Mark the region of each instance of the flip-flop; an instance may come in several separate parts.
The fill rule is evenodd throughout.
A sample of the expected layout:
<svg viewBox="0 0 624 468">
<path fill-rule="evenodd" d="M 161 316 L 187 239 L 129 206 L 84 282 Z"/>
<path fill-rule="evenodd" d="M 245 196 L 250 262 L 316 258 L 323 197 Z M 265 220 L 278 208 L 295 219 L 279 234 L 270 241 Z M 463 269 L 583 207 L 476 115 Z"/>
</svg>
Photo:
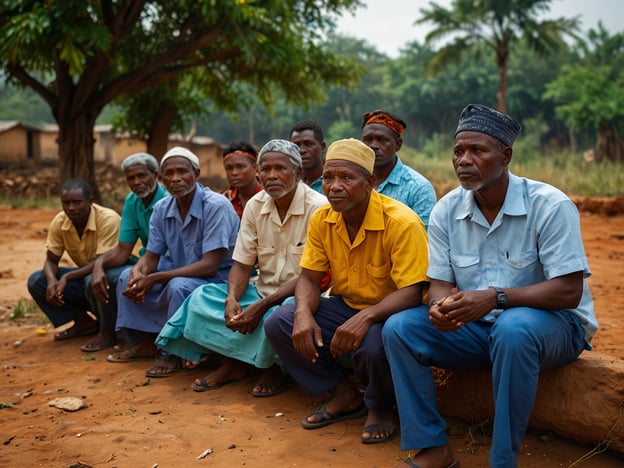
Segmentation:
<svg viewBox="0 0 624 468">
<path fill-rule="evenodd" d="M 363 401 L 357 408 L 350 411 L 337 413 L 328 412 L 326 409 L 329 400 L 325 400 L 321 405 L 306 416 L 301 423 L 302 427 L 306 429 L 314 429 L 319 428 L 341 421 L 359 418 L 367 414 L 368 410 Z M 322 417 L 321 420 L 313 422 L 308 422 L 307 417 L 318 415 Z"/>
<path fill-rule="evenodd" d="M 252 396 L 260 398 L 265 397 L 269 397 L 274 396 L 281 393 L 286 390 L 288 384 L 286 376 L 282 374 L 282 376 L 277 379 L 267 378 L 261 378 L 254 386 L 262 385 L 268 387 L 273 387 L 273 390 L 266 392 L 251 392 Z"/>
<path fill-rule="evenodd" d="M 146 370 L 145 376 L 149 378 L 163 378 L 168 377 L 175 373 L 179 372 L 183 369 L 180 358 L 174 355 L 158 355 L 153 366 Z M 156 372 L 159 369 L 163 371 Z"/>
<path fill-rule="evenodd" d="M 375 444 L 389 441 L 396 437 L 398 433 L 398 427 L 384 424 L 372 424 L 365 426 L 363 432 L 367 432 L 372 434 L 375 431 L 380 429 L 385 430 L 391 430 L 388 436 L 375 438 L 371 437 L 367 439 L 362 438 L 361 441 L 365 444 Z"/>
<path fill-rule="evenodd" d="M 112 335 L 108 336 L 98 335 L 88 341 L 80 347 L 80 350 L 84 352 L 95 352 L 109 348 L 114 346 L 117 344 L 117 340 L 116 336 Z"/>
<path fill-rule="evenodd" d="M 124 363 L 145 360 L 152 360 L 154 357 L 154 355 L 138 355 L 133 348 L 126 349 L 126 350 L 107 355 L 107 361 L 117 363 Z M 121 355 L 127 352 L 129 356 L 125 358 Z"/>
<path fill-rule="evenodd" d="M 421 466 L 416 464 L 409 458 L 408 458 L 404 461 L 409 467 L 414 468 L 422 468 Z M 459 462 L 458 460 L 454 460 L 451 464 L 448 465 L 444 468 L 459 468 L 460 466 Z"/>
<path fill-rule="evenodd" d="M 75 329 L 75 325 L 65 330 L 59 332 L 54 335 L 54 341 L 63 341 L 75 338 L 77 337 L 94 335 L 98 333 L 98 326 L 96 325 L 92 327 L 83 328 L 79 329 Z"/>
<path fill-rule="evenodd" d="M 201 377 L 199 385 L 194 382 L 190 385 L 192 389 L 197 392 L 203 392 L 217 389 L 222 387 L 234 381 L 234 379 L 231 379 L 218 384 L 210 385 L 206 382 L 205 377 Z"/>
</svg>

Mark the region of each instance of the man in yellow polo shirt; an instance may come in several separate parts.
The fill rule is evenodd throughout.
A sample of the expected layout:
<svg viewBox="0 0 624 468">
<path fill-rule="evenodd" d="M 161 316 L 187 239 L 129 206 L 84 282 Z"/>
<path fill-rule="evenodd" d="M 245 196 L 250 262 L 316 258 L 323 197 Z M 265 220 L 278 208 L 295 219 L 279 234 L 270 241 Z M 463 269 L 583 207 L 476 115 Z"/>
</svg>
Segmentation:
<svg viewBox="0 0 624 468">
<path fill-rule="evenodd" d="M 427 238 L 424 226 L 419 217 L 407 206 L 373 190 L 375 153 L 358 139 L 335 141 L 328 149 L 323 172 L 323 190 L 330 204 L 318 209 L 312 217 L 300 265 L 303 269 L 295 289 L 295 304 L 282 305 L 265 321 L 265 331 L 286 369 L 297 383 L 313 398 L 328 392 L 330 396 L 301 422 L 305 429 L 320 428 L 339 421 L 358 418 L 368 414 L 362 435 L 362 442 L 368 444 L 390 440 L 398 433 L 398 425 L 393 413 L 395 401 L 390 370 L 381 339 L 381 330 L 386 319 L 392 314 L 419 306 L 427 280 Z M 331 297 L 320 297 L 320 285 L 324 272 L 329 269 L 333 272 Z M 366 388 L 363 397 L 349 377 L 345 362 L 352 363 L 355 376 Z"/>
</svg>

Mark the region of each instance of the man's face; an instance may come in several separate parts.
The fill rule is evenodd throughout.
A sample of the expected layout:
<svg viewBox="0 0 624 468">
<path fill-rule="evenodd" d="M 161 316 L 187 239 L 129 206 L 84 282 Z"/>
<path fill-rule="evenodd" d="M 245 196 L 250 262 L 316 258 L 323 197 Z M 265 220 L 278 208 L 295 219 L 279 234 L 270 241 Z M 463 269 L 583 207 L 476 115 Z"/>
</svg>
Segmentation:
<svg viewBox="0 0 624 468">
<path fill-rule="evenodd" d="M 500 178 L 511 159 L 511 148 L 507 148 L 493 138 L 482 133 L 470 131 L 463 131 L 456 136 L 453 154 L 453 164 L 458 179 L 462 187 L 467 190 L 476 191 L 488 188 L 491 184 Z"/>
<path fill-rule="evenodd" d="M 293 131 L 289 140 L 299 146 L 302 159 L 303 172 L 311 171 L 318 167 L 322 167 L 323 163 L 323 157 L 326 146 L 324 142 L 319 142 L 315 137 L 313 130 L 305 130 L 301 131 Z"/>
<path fill-rule="evenodd" d="M 402 139 L 396 135 L 393 131 L 384 125 L 377 123 L 373 123 L 365 126 L 362 131 L 362 141 L 375 152 L 375 169 L 380 169 L 394 164 L 397 151 L 399 151 L 402 145 Z"/>
<path fill-rule="evenodd" d="M 194 169 L 188 159 L 178 156 L 167 158 L 164 165 L 161 169 L 161 181 L 170 194 L 177 198 L 181 198 L 192 192 L 195 188 L 195 184 L 199 176 L 199 169 Z"/>
<path fill-rule="evenodd" d="M 322 188 L 332 208 L 338 212 L 345 212 L 357 208 L 367 201 L 373 186 L 374 176 L 366 176 L 364 172 L 354 163 L 350 161 L 338 160 L 331 160 L 326 162 L 324 166 Z"/>
<path fill-rule="evenodd" d="M 92 200 L 86 197 L 81 188 L 75 188 L 70 190 L 66 190 L 62 192 L 61 197 L 62 209 L 74 225 L 84 225 L 89 217 Z"/>
<path fill-rule="evenodd" d="M 259 168 L 259 176 L 264 189 L 272 198 L 279 199 L 289 194 L 296 189 L 297 184 L 301 177 L 301 170 L 294 167 L 289 157 L 279 152 L 267 152 L 262 156 Z"/>
<path fill-rule="evenodd" d="M 248 157 L 241 155 L 233 155 L 226 158 L 223 163 L 225 171 L 229 184 L 232 188 L 239 189 L 250 186 L 256 179 L 257 173 L 256 166 Z"/>
<path fill-rule="evenodd" d="M 144 165 L 139 164 L 128 167 L 125 172 L 126 180 L 129 187 L 136 196 L 142 199 L 149 197 L 157 188 L 158 172 L 154 172 Z"/>
</svg>

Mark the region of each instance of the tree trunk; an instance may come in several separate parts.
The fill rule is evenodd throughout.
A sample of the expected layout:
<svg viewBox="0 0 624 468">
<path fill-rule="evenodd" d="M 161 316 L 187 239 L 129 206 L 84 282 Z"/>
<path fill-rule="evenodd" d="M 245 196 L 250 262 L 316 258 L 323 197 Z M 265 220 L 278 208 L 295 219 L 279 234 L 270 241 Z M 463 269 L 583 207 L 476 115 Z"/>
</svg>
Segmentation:
<svg viewBox="0 0 624 468">
<path fill-rule="evenodd" d="M 508 77 L 508 72 L 507 67 L 509 54 L 508 45 L 504 42 L 500 42 L 496 52 L 497 59 L 496 59 L 499 72 L 499 85 L 497 93 L 497 110 L 503 113 L 507 113 L 506 96 Z"/>
<path fill-rule="evenodd" d="M 160 103 L 156 116 L 151 125 L 147 141 L 147 152 L 155 156 L 157 160 L 161 159 L 167 151 L 168 147 L 169 135 L 172 122 L 177 110 L 176 106 L 171 101 L 163 100 Z"/>
<path fill-rule="evenodd" d="M 93 198 L 98 203 L 102 202 L 101 196 L 96 178 L 94 159 L 94 129 L 97 113 L 81 112 L 82 113 L 71 114 L 66 118 L 58 120 L 59 130 L 58 139 L 60 172 L 59 177 L 61 185 L 67 180 L 73 178 L 83 179 L 91 185 Z"/>
</svg>

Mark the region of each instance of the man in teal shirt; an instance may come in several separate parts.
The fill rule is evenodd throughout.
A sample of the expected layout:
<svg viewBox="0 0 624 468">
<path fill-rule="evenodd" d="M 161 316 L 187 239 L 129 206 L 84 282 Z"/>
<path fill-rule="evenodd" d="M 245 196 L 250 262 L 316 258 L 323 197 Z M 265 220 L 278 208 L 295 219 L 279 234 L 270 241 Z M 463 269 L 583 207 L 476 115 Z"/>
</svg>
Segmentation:
<svg viewBox="0 0 624 468">
<path fill-rule="evenodd" d="M 123 207 L 120 226 L 119 241 L 116 247 L 97 258 L 93 266 L 91 277 L 87 279 L 87 294 L 91 303 L 95 303 L 100 310 L 104 311 L 101 328 L 102 333 L 84 345 L 81 349 L 87 352 L 102 350 L 114 345 L 117 341 L 115 326 L 117 312 L 116 295 L 114 291 L 110 291 L 111 284 L 115 287 L 118 276 L 127 265 L 135 263 L 136 259 L 132 254 L 136 243 L 140 238 L 142 245 L 138 255 L 143 254 L 147 245 L 149 229 L 149 222 L 154 204 L 169 194 L 158 182 L 158 162 L 153 156 L 147 153 L 140 152 L 130 155 L 122 162 L 121 167 L 131 191 L 126 198 Z"/>
<path fill-rule="evenodd" d="M 377 110 L 363 114 L 362 135 L 362 141 L 375 152 L 375 160 L 374 173 L 376 177 L 375 186 L 376 191 L 401 202 L 410 207 L 421 219 L 427 229 L 431 210 L 436 202 L 436 192 L 428 179 L 413 169 L 403 164 L 396 153 L 402 148 L 402 136 L 407 124 L 402 119 L 389 111 Z"/>
</svg>

